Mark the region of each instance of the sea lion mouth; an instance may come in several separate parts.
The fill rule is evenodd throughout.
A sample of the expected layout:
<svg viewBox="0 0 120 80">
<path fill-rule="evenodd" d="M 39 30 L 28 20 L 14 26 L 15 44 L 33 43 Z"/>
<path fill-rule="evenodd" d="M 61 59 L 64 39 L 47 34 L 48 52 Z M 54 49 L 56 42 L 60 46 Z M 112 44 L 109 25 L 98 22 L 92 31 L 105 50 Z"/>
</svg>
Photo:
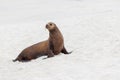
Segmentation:
<svg viewBox="0 0 120 80">
<path fill-rule="evenodd" d="M 49 27 L 47 23 L 46 27 L 48 30 Z"/>
</svg>

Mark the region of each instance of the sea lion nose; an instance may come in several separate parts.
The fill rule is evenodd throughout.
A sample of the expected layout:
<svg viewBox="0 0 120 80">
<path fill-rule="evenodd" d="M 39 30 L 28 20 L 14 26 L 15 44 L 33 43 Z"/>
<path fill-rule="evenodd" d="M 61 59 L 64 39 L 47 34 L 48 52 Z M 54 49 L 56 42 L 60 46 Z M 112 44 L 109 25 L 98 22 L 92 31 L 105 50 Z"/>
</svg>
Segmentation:
<svg viewBox="0 0 120 80">
<path fill-rule="evenodd" d="M 46 28 L 48 28 L 48 24 L 47 23 Z"/>
</svg>

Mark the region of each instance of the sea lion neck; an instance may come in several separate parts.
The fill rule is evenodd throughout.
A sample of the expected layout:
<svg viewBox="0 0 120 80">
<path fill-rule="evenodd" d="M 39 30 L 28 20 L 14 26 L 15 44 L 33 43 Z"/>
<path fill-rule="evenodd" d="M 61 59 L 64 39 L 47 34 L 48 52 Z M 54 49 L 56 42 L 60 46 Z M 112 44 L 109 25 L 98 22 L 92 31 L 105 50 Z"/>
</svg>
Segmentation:
<svg viewBox="0 0 120 80">
<path fill-rule="evenodd" d="M 63 37 L 60 31 L 56 26 L 55 29 L 50 31 L 49 30 L 49 35 L 50 37 L 48 38 L 57 40 L 60 39 L 62 37 Z"/>
<path fill-rule="evenodd" d="M 59 29 L 56 27 L 54 29 L 49 31 L 50 36 L 51 35 L 55 35 L 56 33 L 60 33 Z"/>
</svg>

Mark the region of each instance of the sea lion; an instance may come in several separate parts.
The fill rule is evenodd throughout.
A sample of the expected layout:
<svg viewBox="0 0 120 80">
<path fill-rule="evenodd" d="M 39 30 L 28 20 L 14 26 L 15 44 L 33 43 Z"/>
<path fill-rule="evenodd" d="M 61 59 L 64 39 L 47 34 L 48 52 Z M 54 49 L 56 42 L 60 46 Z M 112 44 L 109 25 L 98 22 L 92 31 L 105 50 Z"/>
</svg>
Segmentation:
<svg viewBox="0 0 120 80">
<path fill-rule="evenodd" d="M 64 40 L 62 35 L 60 31 L 56 25 L 56 24 L 52 22 L 48 22 L 50 23 L 46 24 L 46 28 L 47 28 L 49 32 L 49 36 L 48 40 L 40 42 L 29 47 L 23 50 L 14 61 L 13 59 L 14 63 L 15 61 L 19 61 L 23 62 L 26 61 L 30 61 L 30 60 L 38 58 L 38 57 L 47 55 L 48 58 L 53 57 L 55 55 L 57 55 L 61 52 L 65 54 L 69 54 L 66 49 L 64 45 Z"/>
</svg>

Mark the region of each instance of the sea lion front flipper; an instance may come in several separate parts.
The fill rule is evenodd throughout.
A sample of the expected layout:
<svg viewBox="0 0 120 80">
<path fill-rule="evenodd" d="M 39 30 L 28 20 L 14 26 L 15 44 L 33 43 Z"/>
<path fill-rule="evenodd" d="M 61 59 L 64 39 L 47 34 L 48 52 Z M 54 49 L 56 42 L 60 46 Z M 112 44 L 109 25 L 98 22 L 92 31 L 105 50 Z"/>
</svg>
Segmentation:
<svg viewBox="0 0 120 80">
<path fill-rule="evenodd" d="M 54 57 L 54 53 L 50 50 L 49 52 L 48 50 L 47 58 Z"/>
<path fill-rule="evenodd" d="M 69 54 L 73 52 L 68 52 L 64 46 L 63 49 L 60 51 L 65 54 Z"/>
<path fill-rule="evenodd" d="M 15 62 L 18 61 L 16 60 L 18 59 L 15 59 L 11 61 Z"/>
<path fill-rule="evenodd" d="M 46 59 L 53 57 L 54 57 L 54 54 L 51 50 L 47 52 L 47 57 L 45 58 L 43 58 L 43 60 Z"/>
</svg>

